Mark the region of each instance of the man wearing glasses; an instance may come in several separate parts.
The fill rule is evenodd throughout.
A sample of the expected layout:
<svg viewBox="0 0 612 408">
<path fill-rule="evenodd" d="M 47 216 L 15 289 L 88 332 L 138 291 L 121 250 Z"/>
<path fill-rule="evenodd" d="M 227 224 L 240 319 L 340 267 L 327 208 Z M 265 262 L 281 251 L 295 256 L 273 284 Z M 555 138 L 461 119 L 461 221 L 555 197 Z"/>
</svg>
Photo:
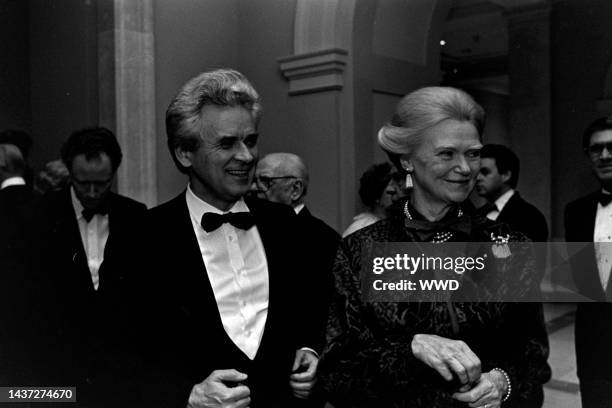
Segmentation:
<svg viewBox="0 0 612 408">
<path fill-rule="evenodd" d="M 603 302 L 612 298 L 612 285 L 610 285 L 610 274 L 612 263 L 612 244 L 595 246 L 594 253 L 589 253 L 572 261 L 572 269 L 577 288 L 584 295 L 595 302 L 578 304 L 575 329 L 577 365 L 583 408 L 608 407 L 612 398 L 612 373 L 609 368 L 612 363 L 612 306 Z M 601 189 L 568 204 L 565 209 L 565 234 L 567 242 L 612 242 L 612 117 L 603 117 L 592 122 L 586 129 L 583 135 L 583 148 L 591 164 L 594 173 L 601 185 Z"/>
<path fill-rule="evenodd" d="M 35 207 L 31 219 L 34 238 L 33 249 L 36 278 L 42 289 L 42 298 L 39 302 L 46 326 L 50 328 L 48 339 L 41 340 L 55 347 L 46 354 L 54 360 L 47 364 L 48 371 L 42 380 L 50 384 L 68 384 L 77 386 L 79 402 L 95 401 L 99 403 L 113 392 L 104 391 L 103 375 L 114 376 L 118 373 L 107 373 L 110 353 L 108 340 L 118 329 L 114 323 L 120 318 L 111 311 L 123 281 L 115 272 L 119 270 L 108 265 L 112 258 L 119 258 L 119 252 L 131 247 L 133 241 L 127 237 L 138 232 L 139 220 L 145 216 L 146 205 L 112 192 L 111 185 L 122 158 L 121 149 L 113 133 L 103 127 L 91 127 L 74 132 L 61 147 L 61 158 L 70 173 L 70 188 L 47 194 Z"/>
<path fill-rule="evenodd" d="M 332 228 L 319 218 L 313 216 L 305 204 L 305 199 L 309 185 L 309 176 L 307 167 L 299 156 L 291 153 L 269 153 L 258 162 L 253 183 L 251 187 L 251 193 L 256 194 L 258 198 L 290 206 L 296 214 L 297 223 L 295 232 L 301 236 L 308 244 L 309 252 L 317 256 L 304 257 L 304 262 L 307 262 L 308 278 L 304 283 L 310 285 L 309 293 L 317 293 L 321 296 L 314 296 L 305 306 L 305 315 L 309 317 L 311 327 L 315 328 L 320 333 L 318 346 L 324 346 L 324 335 L 329 303 L 333 282 L 332 268 L 338 246 L 340 242 L 340 235 Z"/>
</svg>

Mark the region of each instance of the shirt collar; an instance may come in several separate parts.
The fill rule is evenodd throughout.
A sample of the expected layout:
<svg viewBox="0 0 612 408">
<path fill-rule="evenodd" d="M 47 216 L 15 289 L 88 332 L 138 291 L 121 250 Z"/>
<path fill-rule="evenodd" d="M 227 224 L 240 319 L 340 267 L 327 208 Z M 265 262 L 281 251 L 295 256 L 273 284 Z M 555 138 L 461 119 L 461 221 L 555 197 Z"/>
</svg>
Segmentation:
<svg viewBox="0 0 612 408">
<path fill-rule="evenodd" d="M 514 194 L 515 190 L 511 188 L 495 200 L 495 204 L 499 212 L 501 212 L 507 203 Z"/>
<path fill-rule="evenodd" d="M 16 177 L 10 177 L 4 180 L 0 185 L 0 189 L 3 189 L 10 186 L 26 185 L 25 179 L 24 178 L 19 176 L 14 176 Z"/>
<path fill-rule="evenodd" d="M 305 205 L 306 204 L 302 203 L 293 208 L 295 213 L 298 214 L 304 209 Z"/>
<path fill-rule="evenodd" d="M 72 204 L 75 211 L 76 216 L 77 220 L 83 218 L 82 212 L 84 209 L 83 205 L 80 202 L 75 192 L 73 187 L 71 185 L 70 190 L 70 192 Z"/>
<path fill-rule="evenodd" d="M 186 199 L 188 208 L 191 215 L 199 225 L 204 213 L 209 212 L 220 214 L 224 214 L 230 212 L 251 212 L 242 198 L 233 204 L 231 208 L 227 211 L 222 211 L 198 197 L 192 190 L 188 184 L 186 191 Z"/>
</svg>

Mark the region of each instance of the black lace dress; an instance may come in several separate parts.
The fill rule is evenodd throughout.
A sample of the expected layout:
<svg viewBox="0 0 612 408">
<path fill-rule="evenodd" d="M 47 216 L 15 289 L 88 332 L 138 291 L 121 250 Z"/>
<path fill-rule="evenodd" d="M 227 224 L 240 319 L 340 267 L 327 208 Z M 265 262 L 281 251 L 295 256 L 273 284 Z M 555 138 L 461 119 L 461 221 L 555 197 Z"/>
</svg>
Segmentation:
<svg viewBox="0 0 612 408">
<path fill-rule="evenodd" d="M 462 214 L 458 207 L 451 210 L 441 222 L 430 223 L 411 208 L 412 220 L 408 220 L 399 206 L 388 218 L 356 232 L 344 239 L 338 252 L 334 268 L 335 292 L 329 319 L 327 345 L 322 357 L 319 370 L 321 382 L 331 403 L 336 407 L 467 407 L 467 404 L 453 400 L 451 396 L 458 388 L 458 383 L 445 381 L 438 373 L 414 357 L 411 351 L 411 341 L 415 334 L 435 334 L 447 338 L 463 340 L 480 357 L 483 373 L 498 367 L 508 372 L 512 385 L 511 397 L 502 406 L 541 407 L 543 398 L 542 384 L 549 380 L 551 373 L 547 361 L 549 347 L 543 320 L 541 304 L 530 303 L 476 302 L 456 302 L 451 299 L 441 302 L 363 302 L 360 275 L 362 254 L 375 242 L 430 242 L 441 236 L 455 242 L 489 242 L 502 234 L 512 242 L 528 241 L 523 235 L 510 232 L 506 226 L 472 214 Z M 510 283 L 521 281 L 523 287 L 532 286 L 539 275 L 534 271 L 535 263 L 528 253 L 529 245 L 524 245 L 526 253 L 514 253 L 498 265 L 498 273 L 513 273 Z"/>
</svg>

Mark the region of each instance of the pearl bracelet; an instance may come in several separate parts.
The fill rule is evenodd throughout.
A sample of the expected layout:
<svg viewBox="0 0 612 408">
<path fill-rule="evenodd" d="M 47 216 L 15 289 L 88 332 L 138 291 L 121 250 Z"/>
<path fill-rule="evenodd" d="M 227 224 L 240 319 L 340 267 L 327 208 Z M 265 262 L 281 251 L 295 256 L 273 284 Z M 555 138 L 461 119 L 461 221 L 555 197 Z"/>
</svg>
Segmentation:
<svg viewBox="0 0 612 408">
<path fill-rule="evenodd" d="M 510 379 L 506 371 L 500 368 L 496 367 L 491 370 L 492 371 L 497 371 L 503 375 L 507 383 L 507 390 L 505 395 L 502 400 L 502 402 L 503 402 L 507 401 L 510 396 L 512 391 L 512 387 Z"/>
</svg>

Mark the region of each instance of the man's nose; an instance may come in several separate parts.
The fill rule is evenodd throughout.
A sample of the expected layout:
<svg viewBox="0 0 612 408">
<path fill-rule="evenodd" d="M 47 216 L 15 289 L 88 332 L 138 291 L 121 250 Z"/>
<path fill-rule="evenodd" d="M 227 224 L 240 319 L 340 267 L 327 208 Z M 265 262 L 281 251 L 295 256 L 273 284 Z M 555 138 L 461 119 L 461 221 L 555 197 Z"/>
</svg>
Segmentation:
<svg viewBox="0 0 612 408">
<path fill-rule="evenodd" d="M 100 188 L 94 184 L 90 184 L 87 188 L 86 193 L 87 196 L 91 198 L 96 198 L 100 196 Z"/>
<path fill-rule="evenodd" d="M 235 155 L 235 159 L 243 161 L 248 163 L 251 162 L 255 159 L 255 155 L 248 146 L 247 147 L 244 143 L 240 143 L 238 149 L 238 150 Z"/>
<path fill-rule="evenodd" d="M 604 159 L 608 159 L 612 158 L 612 155 L 609 149 L 608 150 L 608 146 L 604 146 L 601 153 L 600 158 Z"/>
</svg>

